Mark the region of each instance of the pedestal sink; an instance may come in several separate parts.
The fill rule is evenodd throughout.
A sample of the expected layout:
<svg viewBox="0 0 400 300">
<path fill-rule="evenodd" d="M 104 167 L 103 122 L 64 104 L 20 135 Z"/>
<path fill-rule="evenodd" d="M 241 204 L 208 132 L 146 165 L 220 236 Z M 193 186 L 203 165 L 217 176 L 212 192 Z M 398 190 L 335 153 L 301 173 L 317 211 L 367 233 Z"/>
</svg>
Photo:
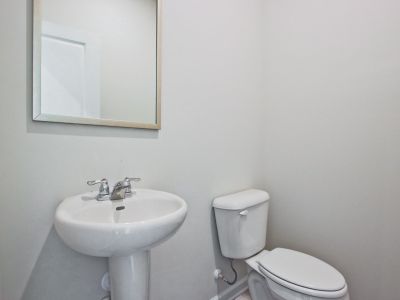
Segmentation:
<svg viewBox="0 0 400 300">
<path fill-rule="evenodd" d="M 183 199 L 173 194 L 152 190 L 138 189 L 134 195 L 122 200 L 110 201 L 97 201 L 95 192 L 83 194 L 65 199 L 56 210 L 55 219 L 55 228 L 62 240 L 70 247 L 78 252 L 92 256 L 109 257 L 109 270 L 111 282 L 111 300 L 148 300 L 149 294 L 149 269 L 150 249 L 167 240 L 177 231 L 184 221 L 187 211 L 187 205 Z"/>
</svg>

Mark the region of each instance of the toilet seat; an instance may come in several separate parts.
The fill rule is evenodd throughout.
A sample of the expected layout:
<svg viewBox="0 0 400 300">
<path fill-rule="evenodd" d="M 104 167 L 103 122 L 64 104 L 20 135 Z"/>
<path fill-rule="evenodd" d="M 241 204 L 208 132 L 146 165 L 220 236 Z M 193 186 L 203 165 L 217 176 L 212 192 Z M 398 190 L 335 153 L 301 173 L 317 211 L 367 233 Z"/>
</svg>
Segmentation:
<svg viewBox="0 0 400 300">
<path fill-rule="evenodd" d="M 280 248 L 277 248 L 269 252 L 263 251 L 254 257 L 247 260 L 247 263 L 255 270 L 267 279 L 267 282 L 272 282 L 296 292 L 315 297 L 324 298 L 340 298 L 347 294 L 347 286 L 344 277 L 334 268 L 328 264 L 316 258 L 306 254 L 292 250 Z M 271 288 L 273 284 L 270 284 Z"/>
</svg>

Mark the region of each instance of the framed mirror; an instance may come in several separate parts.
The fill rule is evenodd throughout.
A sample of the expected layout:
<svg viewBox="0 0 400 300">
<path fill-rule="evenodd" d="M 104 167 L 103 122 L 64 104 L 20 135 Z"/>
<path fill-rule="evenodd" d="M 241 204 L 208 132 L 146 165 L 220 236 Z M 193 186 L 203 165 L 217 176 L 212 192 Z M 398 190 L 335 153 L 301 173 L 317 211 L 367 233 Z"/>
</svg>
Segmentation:
<svg viewBox="0 0 400 300">
<path fill-rule="evenodd" d="M 154 129 L 161 129 L 160 94 L 161 89 L 160 70 L 160 30 L 161 0 L 33 0 L 34 11 L 33 40 L 33 121 L 39 121 Z"/>
</svg>

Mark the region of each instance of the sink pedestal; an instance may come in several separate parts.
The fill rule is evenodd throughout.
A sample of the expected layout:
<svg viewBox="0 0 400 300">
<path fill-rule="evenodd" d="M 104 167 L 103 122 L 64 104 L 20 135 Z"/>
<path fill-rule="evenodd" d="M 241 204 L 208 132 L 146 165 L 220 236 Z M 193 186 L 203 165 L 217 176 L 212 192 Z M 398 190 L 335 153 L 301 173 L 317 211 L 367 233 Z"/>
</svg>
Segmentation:
<svg viewBox="0 0 400 300">
<path fill-rule="evenodd" d="M 135 252 L 133 255 L 125 257 L 118 257 L 114 256 L 109 258 L 109 270 L 111 285 L 111 300 L 148 300 L 149 298 L 150 251 L 142 251 L 140 252 Z"/>
</svg>

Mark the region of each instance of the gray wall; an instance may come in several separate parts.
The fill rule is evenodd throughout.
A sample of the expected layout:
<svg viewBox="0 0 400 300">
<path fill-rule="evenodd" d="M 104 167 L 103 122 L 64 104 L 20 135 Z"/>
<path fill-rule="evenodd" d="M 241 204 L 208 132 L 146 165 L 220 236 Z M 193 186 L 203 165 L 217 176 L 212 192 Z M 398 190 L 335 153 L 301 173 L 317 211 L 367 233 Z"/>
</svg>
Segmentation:
<svg viewBox="0 0 400 300">
<path fill-rule="evenodd" d="M 1 101 L 0 118 L 0 185 L 2 193 L 0 200 L 0 238 L 1 248 L 0 265 L 2 284 L 1 300 L 51 300 L 55 299 L 96 300 L 103 296 L 98 282 L 106 268 L 105 260 L 86 257 L 70 250 L 60 241 L 53 229 L 53 215 L 56 207 L 64 197 L 86 191 L 86 180 L 105 176 L 114 181 L 127 175 L 140 176 L 145 180 L 140 186 L 165 190 L 182 196 L 190 206 L 186 222 L 177 235 L 152 252 L 152 300 L 183 299 L 200 300 L 209 299 L 218 292 L 212 274 L 219 257 L 211 220 L 211 201 L 217 195 L 253 186 L 260 186 L 261 156 L 262 143 L 260 138 L 262 91 L 261 87 L 260 42 L 261 0 L 242 1 L 236 0 L 185 0 L 165 1 L 163 56 L 163 128 L 159 132 L 151 131 L 37 123 L 31 122 L 31 1 L 19 0 L 1 0 L 0 5 L 0 97 Z"/>
<path fill-rule="evenodd" d="M 321 257 L 342 271 L 349 282 L 352 300 L 398 300 L 400 293 L 400 233 L 399 203 L 400 187 L 400 34 L 400 1 L 349 0 L 322 1 L 316 0 L 290 1 L 286 0 L 267 0 L 265 20 L 266 24 L 266 64 L 265 155 L 265 183 L 273 198 L 270 213 L 269 248 L 277 246 L 291 247 Z"/>
</svg>

